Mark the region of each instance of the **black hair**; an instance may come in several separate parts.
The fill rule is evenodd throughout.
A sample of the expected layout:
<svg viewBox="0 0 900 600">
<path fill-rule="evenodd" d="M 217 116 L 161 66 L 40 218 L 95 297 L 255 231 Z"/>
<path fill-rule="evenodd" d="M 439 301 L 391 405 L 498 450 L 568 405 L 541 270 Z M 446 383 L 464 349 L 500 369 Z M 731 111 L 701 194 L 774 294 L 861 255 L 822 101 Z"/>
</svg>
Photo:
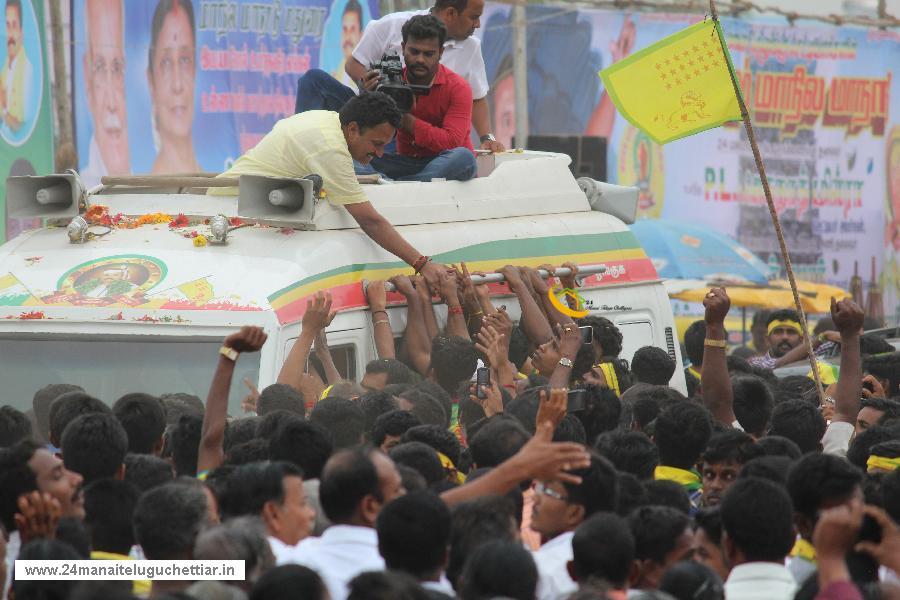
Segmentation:
<svg viewBox="0 0 900 600">
<path fill-rule="evenodd" d="M 863 371 L 880 379 L 884 379 L 888 381 L 888 388 L 886 391 L 887 397 L 893 397 L 900 394 L 900 361 L 900 351 L 875 356 L 870 356 L 863 359 Z"/>
<path fill-rule="evenodd" d="M 900 522 L 900 470 L 896 470 L 892 472 L 884 475 L 881 480 L 881 484 L 880 488 L 882 499 L 883 508 L 894 522 Z"/>
<path fill-rule="evenodd" d="M 185 559 L 190 557 L 196 537 L 209 518 L 207 498 L 201 487 L 182 483 L 176 481 L 156 487 L 143 494 L 138 501 L 133 518 L 135 538 L 149 560 L 162 560 Z"/>
<path fill-rule="evenodd" d="M 387 373 L 386 385 L 403 384 L 407 384 L 412 383 L 413 377 L 413 372 L 407 365 L 397 359 L 389 358 L 379 358 L 371 361 L 366 365 L 365 374 L 378 374 Z"/>
<path fill-rule="evenodd" d="M 667 506 L 655 506 L 651 505 L 637 508 L 628 516 L 627 521 L 635 542 L 635 560 L 651 560 L 659 564 L 664 564 L 667 555 L 675 549 L 678 540 L 688 527 L 689 521 L 687 514 Z"/>
<path fill-rule="evenodd" d="M 166 416 L 167 426 L 171 427 L 177 424 L 181 416 L 193 414 L 194 415 L 203 416 L 205 408 L 202 400 L 196 395 L 184 393 L 169 393 L 159 395 L 160 400 L 163 405 Z"/>
<path fill-rule="evenodd" d="M 769 480 L 786 487 L 789 472 L 794 460 L 785 456 L 775 455 L 763 455 L 746 462 L 739 471 L 738 478 L 757 477 Z"/>
<path fill-rule="evenodd" d="M 203 418 L 198 415 L 181 415 L 178 422 L 169 435 L 173 464 L 177 476 L 195 476 L 197 472 L 197 465 Z"/>
<path fill-rule="evenodd" d="M 51 443 L 58 447 L 64 430 L 69 423 L 79 416 L 90 413 L 111 413 L 111 409 L 100 400 L 82 391 L 73 391 L 58 396 L 51 405 L 49 415 L 50 426 L 49 431 Z"/>
<path fill-rule="evenodd" d="M 81 518 L 72 516 L 60 518 L 56 529 L 56 540 L 69 544 L 79 555 L 81 559 L 89 559 L 91 551 L 91 540 L 84 522 Z"/>
<path fill-rule="evenodd" d="M 898 432 L 884 426 L 878 425 L 874 425 L 862 431 L 854 437 L 849 446 L 846 456 L 847 460 L 852 464 L 863 471 L 867 470 L 867 462 L 873 447 L 881 443 L 898 438 Z"/>
<path fill-rule="evenodd" d="M 836 331 L 837 329 L 832 318 L 829 316 L 824 316 L 817 321 L 811 333 L 815 336 L 827 331 Z M 756 315 L 754 315 L 754 326 L 756 323 L 755 319 Z"/>
<path fill-rule="evenodd" d="M 729 373 L 733 376 L 738 373 L 751 374 L 753 369 L 748 360 L 740 356 L 738 356 L 733 353 L 726 357 L 726 363 Z M 735 349 L 735 352 L 744 348 L 744 347 Z M 754 351 L 746 349 L 751 353 Z M 751 354 L 752 357 L 755 354 Z"/>
<path fill-rule="evenodd" d="M 376 523 L 376 529 L 378 536 L 378 548 L 388 569 L 403 571 L 419 579 L 441 570 L 445 562 L 450 538 L 451 520 L 450 510 L 438 496 L 429 492 L 409 493 L 390 502 L 380 510 Z"/>
<path fill-rule="evenodd" d="M 399 397 L 413 404 L 410 411 L 420 419 L 423 424 L 436 426 L 445 428 L 450 426 L 450 413 L 448 413 L 437 399 L 420 389 L 413 388 L 402 393 Z"/>
<path fill-rule="evenodd" d="M 573 365 L 570 371 L 569 386 L 573 387 L 577 384 L 582 382 L 585 374 L 589 373 L 597 362 L 595 351 L 592 345 L 582 344 L 579 348 L 573 361 Z"/>
<path fill-rule="evenodd" d="M 439 12 L 449 8 L 454 8 L 457 12 L 462 13 L 466 8 L 468 4 L 468 0 L 435 0 L 435 4 L 433 8 L 433 12 Z"/>
<path fill-rule="evenodd" d="M 327 398 L 318 402 L 310 413 L 309 421 L 320 425 L 330 432 L 333 437 L 334 445 L 336 449 L 351 447 L 361 443 L 365 426 L 365 414 L 356 402 L 340 398 Z"/>
<path fill-rule="evenodd" d="M 63 384 L 48 384 L 33 394 L 32 406 L 38 431 L 36 432 L 42 440 L 49 441 L 50 421 L 50 411 L 52 403 L 60 396 L 66 393 L 74 391 L 84 392 L 84 389 L 79 385 L 61 383 Z"/>
<path fill-rule="evenodd" d="M 882 442 L 872 447 L 870 456 L 878 456 L 892 459 L 900 457 L 900 439 L 893 439 L 888 441 Z"/>
<path fill-rule="evenodd" d="M 771 312 L 766 320 L 766 325 L 767 327 L 776 321 L 793 321 L 799 323 L 800 321 L 800 317 L 796 310 L 792 309 L 779 309 Z"/>
<path fill-rule="evenodd" d="M 225 455 L 223 464 L 238 466 L 261 461 L 265 461 L 269 459 L 269 441 L 261 438 L 255 438 L 235 445 L 228 450 Z"/>
<path fill-rule="evenodd" d="M 584 584 L 594 581 L 608 584 L 616 588 L 622 588 L 627 584 L 629 572 L 635 553 L 635 541 L 627 522 L 621 517 L 611 512 L 600 512 L 583 521 L 577 528 L 571 542 L 573 555 L 572 569 L 579 583 Z"/>
<path fill-rule="evenodd" d="M 618 471 L 619 491 L 619 501 L 616 508 L 616 513 L 624 518 L 633 510 L 638 507 L 648 505 L 648 499 L 647 492 L 641 481 L 631 473 Z"/>
<path fill-rule="evenodd" d="M 529 342 L 527 337 L 520 327 L 516 326 L 512 330 L 510 335 L 508 357 L 510 361 L 515 365 L 517 370 L 520 371 L 527 360 L 529 356 Z"/>
<path fill-rule="evenodd" d="M 8 447 L 23 439 L 30 437 L 32 433 L 32 426 L 31 422 L 25 414 L 12 406 L 6 405 L 0 407 L 0 448 Z"/>
<path fill-rule="evenodd" d="M 302 417 L 295 412 L 284 410 L 276 410 L 264 416 L 258 424 L 255 437 L 262 439 L 271 439 L 276 436 L 279 430 L 287 423 L 296 420 L 303 420 Z"/>
<path fill-rule="evenodd" d="M 503 415 L 497 415 L 487 421 L 469 441 L 469 446 L 472 456 L 473 463 L 479 467 L 495 467 L 516 454 L 531 437 L 516 418 Z"/>
<path fill-rule="evenodd" d="M 445 479 L 444 469 L 435 449 L 425 443 L 414 441 L 399 444 L 390 450 L 389 456 L 396 464 L 405 465 L 418 471 L 424 478 L 429 487 Z"/>
<path fill-rule="evenodd" d="M 141 454 L 149 454 L 153 452 L 155 446 L 160 442 L 166 427 L 165 413 L 162 404 L 157 397 L 142 393 L 129 393 L 119 398 L 114 404 L 112 410 L 114 416 L 119 420 L 127 434 L 129 452 Z"/>
<path fill-rule="evenodd" d="M 476 548 L 466 562 L 459 592 L 460 600 L 477 600 L 500 597 L 516 600 L 534 600 L 537 587 L 538 572 L 532 555 L 519 544 L 506 541 L 490 541 Z"/>
<path fill-rule="evenodd" d="M 456 392 L 460 383 L 470 379 L 475 372 L 477 366 L 478 356 L 473 342 L 463 338 L 445 335 L 438 335 L 432 340 L 431 357 L 431 363 L 437 383 L 451 395 Z"/>
<path fill-rule="evenodd" d="M 356 13 L 359 17 L 360 25 L 361 30 L 362 28 L 362 21 L 363 17 L 362 12 L 362 8 L 358 0 L 347 0 L 344 9 L 343 14 L 345 15 L 349 13 Z"/>
<path fill-rule="evenodd" d="M 870 408 L 885 413 L 879 418 L 878 423 L 891 419 L 900 418 L 900 400 L 875 397 L 868 398 L 862 398 L 860 402 L 860 409 L 865 408 Z"/>
<path fill-rule="evenodd" d="M 395 465 L 399 474 L 400 474 L 402 484 L 407 493 L 414 492 L 420 492 L 428 490 L 429 486 L 424 477 L 416 470 L 405 465 Z"/>
<path fill-rule="evenodd" d="M 692 560 L 685 560 L 670 566 L 663 575 L 659 585 L 659 591 L 669 594 L 677 600 L 724 600 L 724 587 L 721 578 L 708 566 Z"/>
<path fill-rule="evenodd" d="M 294 388 L 288 384 L 276 383 L 268 386 L 261 391 L 257 403 L 257 414 L 263 417 L 277 410 L 283 410 L 295 413 L 301 416 L 305 416 L 305 402 L 303 396 Z"/>
<path fill-rule="evenodd" d="M 635 381 L 657 385 L 668 385 L 676 369 L 676 363 L 665 350 L 652 346 L 644 346 L 636 351 L 631 361 L 631 368 Z"/>
<path fill-rule="evenodd" d="M 307 600 L 324 600 L 327 594 L 327 588 L 317 572 L 305 566 L 294 564 L 288 564 L 275 567 L 265 572 L 254 584 L 249 595 L 249 600 L 293 600 L 300 598 Z"/>
<path fill-rule="evenodd" d="M 513 502 L 506 496 L 488 495 L 458 504 L 453 508 L 451 520 L 450 553 L 446 569 L 446 576 L 456 590 L 460 590 L 460 578 L 466 561 L 474 552 L 477 547 L 490 541 L 496 540 L 510 542 L 515 542 L 517 533 Z"/>
<path fill-rule="evenodd" d="M 770 434 L 757 440 L 757 446 L 763 451 L 764 455 L 771 456 L 781 456 L 790 459 L 791 461 L 799 459 L 803 453 L 798 445 L 792 440 L 783 436 Z"/>
<path fill-rule="evenodd" d="M 685 330 L 684 337 L 684 341 L 685 351 L 692 365 L 699 371 L 703 361 L 704 345 L 704 341 L 706 337 L 706 324 L 702 319 L 694 322 Z"/>
<path fill-rule="evenodd" d="M 239 444 L 249 441 L 257 436 L 257 430 L 262 418 L 258 416 L 246 416 L 228 421 L 225 428 L 223 444 L 223 449 L 226 453 L 233 447 Z"/>
<path fill-rule="evenodd" d="M 790 494 L 794 511 L 814 521 L 825 502 L 836 503 L 846 501 L 862 483 L 863 473 L 844 459 L 835 455 L 813 453 L 804 456 L 792 466 L 788 476 L 787 489 Z"/>
<path fill-rule="evenodd" d="M 302 471 L 294 464 L 284 461 L 256 462 L 239 466 L 229 475 L 219 499 L 219 510 L 223 521 L 245 515 L 260 516 L 266 503 L 271 502 L 281 505 L 284 501 L 285 496 L 284 477 L 303 477 Z"/>
<path fill-rule="evenodd" d="M 341 450 L 333 455 L 326 464 L 320 477 L 319 498 L 321 506 L 329 520 L 335 523 L 342 523 L 352 518 L 359 504 L 366 496 L 371 495 L 380 500 L 383 498 L 376 468 L 370 456 L 375 450 L 367 447 Z"/>
<path fill-rule="evenodd" d="M 712 420 L 708 410 L 692 402 L 679 402 L 671 405 L 660 412 L 656 419 L 653 439 L 659 448 L 660 464 L 688 470 L 693 467 L 706 447 L 712 432 Z"/>
<path fill-rule="evenodd" d="M 730 429 L 712 435 L 702 456 L 702 460 L 709 464 L 732 462 L 742 465 L 752 459 L 764 454 L 756 445 L 753 439 L 741 430 Z"/>
<path fill-rule="evenodd" d="M 357 575 L 347 583 L 347 600 L 428 600 L 429 595 L 414 578 L 402 572 L 392 571 L 369 571 Z"/>
<path fill-rule="evenodd" d="M 186 15 L 192 35 L 192 43 L 196 46 L 196 32 L 193 6 L 191 0 L 159 0 L 153 15 L 151 26 L 151 35 L 148 56 L 148 69 L 152 72 L 154 63 L 153 59 L 155 52 L 158 39 L 166 17 L 172 12 L 174 12 L 179 8 L 185 11 Z"/>
<path fill-rule="evenodd" d="M 563 482 L 570 504 L 581 504 L 584 508 L 584 519 L 600 511 L 611 512 L 615 510 L 618 503 L 619 489 L 617 473 L 612 463 L 601 456 L 595 451 L 591 451 L 590 465 L 585 468 L 571 471 L 577 476 L 581 477 L 582 482 L 578 485 L 568 482 Z"/>
<path fill-rule="evenodd" d="M 595 442 L 594 446 L 601 454 L 613 463 L 618 470 L 630 473 L 639 479 L 648 480 L 653 478 L 655 470 L 659 463 L 659 452 L 655 444 L 643 433 L 634 431 L 610 431 L 599 436 Z"/>
<path fill-rule="evenodd" d="M 339 112 L 339 117 L 342 128 L 353 122 L 357 123 L 361 132 L 388 122 L 394 129 L 399 128 L 403 115 L 392 98 L 386 94 L 377 92 L 365 92 L 351 98 L 344 105 Z"/>
<path fill-rule="evenodd" d="M 310 479 L 318 479 L 325 465 L 333 450 L 333 444 L 331 434 L 318 424 L 297 419 L 292 419 L 285 423 L 268 442 L 269 459 L 275 461 L 286 461 L 295 465 L 301 469 L 305 478 Z"/>
<path fill-rule="evenodd" d="M 742 553 L 748 562 L 773 562 L 782 563 L 794 544 L 795 538 L 791 498 L 783 487 L 771 481 L 752 477 L 735 481 L 726 492 L 722 501 L 720 510 L 723 530 Z"/>
<path fill-rule="evenodd" d="M 687 515 L 691 510 L 691 503 L 690 498 L 685 488 L 680 484 L 674 481 L 658 479 L 644 481 L 643 484 L 646 494 L 648 505 L 668 507 Z"/>
<path fill-rule="evenodd" d="M 721 546 L 722 522 L 720 509 L 719 505 L 700 509 L 693 515 L 694 530 L 699 529 L 703 531 L 708 539 L 717 546 Z"/>
<path fill-rule="evenodd" d="M 623 335 L 620 331 L 609 319 L 599 316 L 591 315 L 578 320 L 578 326 L 591 326 L 594 342 L 600 345 L 602 349 L 602 355 L 608 357 L 618 357 L 622 350 Z"/>
<path fill-rule="evenodd" d="M 134 533 L 132 529 L 132 519 L 141 491 L 129 482 L 108 478 L 98 480 L 85 487 L 84 494 L 85 525 L 90 536 L 90 547 L 94 550 L 127 555 L 134 544 Z"/>
<path fill-rule="evenodd" d="M 861 335 L 859 340 L 860 346 L 860 351 L 862 355 L 873 355 L 891 353 L 895 351 L 895 347 L 880 335 L 871 333 Z"/>
<path fill-rule="evenodd" d="M 448 427 L 449 425 L 449 417 L 452 413 L 454 402 L 453 395 L 438 384 L 429 380 L 421 380 L 411 389 L 418 389 L 430 395 L 438 401 L 448 416 Z M 462 394 L 462 398 L 468 395 L 468 392 Z M 400 396 L 406 393 L 401 392 Z M 501 393 L 506 390 L 501 389 Z"/>
<path fill-rule="evenodd" d="M 372 432 L 371 439 L 373 445 L 380 447 L 384 442 L 388 435 L 395 436 L 401 436 L 410 428 L 422 425 L 421 420 L 415 415 L 408 411 L 396 409 L 383 414 L 376 419 Z"/>
<path fill-rule="evenodd" d="M 506 406 L 504 408 L 504 414 L 508 416 L 516 418 L 529 434 L 534 434 L 536 427 L 536 418 L 540 402 L 540 393 L 543 391 L 549 393 L 549 388 L 545 387 L 534 387 L 523 391 Z"/>
<path fill-rule="evenodd" d="M 78 582 L 71 580 L 49 580 L 17 579 L 11 576 L 9 596 L 22 600 L 67 600 Z M 23 545 L 16 559 L 23 560 L 35 560 L 44 561 L 53 560 L 60 561 L 79 560 L 83 558 L 71 545 L 60 540 L 55 539 L 37 538 Z"/>
<path fill-rule="evenodd" d="M 131 483 L 143 492 L 173 480 L 175 475 L 171 463 L 157 456 L 146 454 L 126 454 L 124 461 L 126 467 L 124 480 Z"/>
<path fill-rule="evenodd" d="M 66 427 L 61 440 L 61 448 L 66 468 L 83 475 L 85 485 L 101 478 L 115 476 L 121 467 L 128 449 L 128 438 L 124 428 L 115 417 L 107 413 L 82 414 Z"/>
<path fill-rule="evenodd" d="M 613 430 L 618 427 L 622 411 L 622 402 L 612 389 L 591 384 L 583 387 L 586 393 L 585 406 L 584 410 L 575 414 L 584 426 L 587 439 L 592 442 L 602 433 Z"/>
<path fill-rule="evenodd" d="M 401 441 L 403 442 L 418 441 L 426 444 L 448 457 L 455 467 L 459 465 L 462 449 L 462 447 L 457 437 L 447 429 L 439 426 L 426 424 L 413 427 L 407 430 L 402 436 Z"/>
<path fill-rule="evenodd" d="M 788 400 L 776 405 L 773 410 L 769 432 L 772 435 L 779 435 L 792 440 L 798 445 L 803 453 L 813 452 L 819 450 L 821 446 L 820 442 L 826 430 L 825 420 L 818 408 L 809 402 L 797 399 L 798 400 Z"/>
<path fill-rule="evenodd" d="M 657 417 L 661 411 L 670 405 L 688 400 L 685 396 L 673 388 L 665 386 L 658 386 L 647 384 L 638 384 L 632 388 L 622 397 L 623 409 L 620 424 L 628 429 L 634 421 L 644 431 Z"/>
<path fill-rule="evenodd" d="M 818 406 L 818 398 L 816 394 L 815 382 L 811 378 L 801 375 L 791 375 L 779 379 L 776 385 L 774 393 L 774 402 L 776 406 L 784 402 L 791 400 L 802 400 Z"/>
<path fill-rule="evenodd" d="M 733 408 L 736 419 L 744 430 L 757 436 L 764 434 L 768 425 L 774 399 L 771 389 L 761 377 L 748 374 L 732 376 L 731 381 L 733 400 Z"/>
<path fill-rule="evenodd" d="M 367 392 L 360 397 L 359 404 L 365 416 L 365 433 L 370 442 L 374 442 L 372 436 L 377 419 L 384 414 L 397 409 L 397 404 L 392 395 L 382 390 Z"/>
<path fill-rule="evenodd" d="M 26 438 L 8 448 L 0 449 L 0 521 L 8 535 L 17 529 L 14 516 L 19 510 L 17 503 L 19 496 L 38 489 L 36 475 L 28 464 L 36 452 L 41 446 L 33 440 Z"/>
<path fill-rule="evenodd" d="M 576 415 L 569 413 L 564 416 L 560 423 L 553 432 L 552 441 L 557 442 L 575 442 L 583 445 L 586 444 L 587 437 L 584 426 Z"/>
<path fill-rule="evenodd" d="M 442 48 L 448 36 L 447 29 L 443 22 L 436 17 L 430 14 L 416 15 L 412 17 L 404 23 L 401 29 L 402 40 L 404 44 L 410 39 L 422 41 L 432 39 L 437 39 L 439 48 Z"/>
</svg>

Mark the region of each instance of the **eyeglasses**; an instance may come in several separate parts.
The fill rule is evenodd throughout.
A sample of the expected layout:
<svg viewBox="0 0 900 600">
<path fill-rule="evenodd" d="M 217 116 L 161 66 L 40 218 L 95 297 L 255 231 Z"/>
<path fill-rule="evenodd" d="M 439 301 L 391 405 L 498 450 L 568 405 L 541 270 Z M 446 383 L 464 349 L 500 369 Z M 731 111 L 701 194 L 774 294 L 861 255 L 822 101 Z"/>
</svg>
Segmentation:
<svg viewBox="0 0 900 600">
<path fill-rule="evenodd" d="M 546 496 L 562 501 L 567 501 L 569 496 L 565 496 L 549 487 L 546 483 L 542 482 L 537 482 L 534 486 L 534 490 L 536 494 Z"/>
</svg>

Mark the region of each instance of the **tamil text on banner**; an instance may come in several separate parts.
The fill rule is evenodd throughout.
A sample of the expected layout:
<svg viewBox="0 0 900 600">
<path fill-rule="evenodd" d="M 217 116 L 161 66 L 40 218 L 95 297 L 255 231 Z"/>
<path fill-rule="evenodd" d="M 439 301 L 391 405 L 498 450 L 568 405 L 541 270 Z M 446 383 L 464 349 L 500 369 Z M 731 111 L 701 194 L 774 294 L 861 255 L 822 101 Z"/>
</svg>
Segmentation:
<svg viewBox="0 0 900 600">
<path fill-rule="evenodd" d="M 87 186 L 95 185 L 104 174 L 221 172 L 271 130 L 276 121 L 294 113 L 298 78 L 312 68 L 321 68 L 347 82 L 343 66 L 366 24 L 377 15 L 377 0 L 278 0 L 215 2 L 193 0 L 94 3 L 76 0 L 73 7 L 74 104 L 79 171 Z"/>
<path fill-rule="evenodd" d="M 0 94 L 0 215 L 5 215 L 5 181 L 8 176 L 43 174 L 50 172 L 53 167 L 53 141 L 50 87 L 45 43 L 44 2 L 31 0 L 22 0 L 17 4 L 5 4 L 5 19 L 0 25 Z M 16 235 L 25 228 L 40 225 L 38 220 L 14 220 L 0 226 L 0 243 Z"/>
</svg>

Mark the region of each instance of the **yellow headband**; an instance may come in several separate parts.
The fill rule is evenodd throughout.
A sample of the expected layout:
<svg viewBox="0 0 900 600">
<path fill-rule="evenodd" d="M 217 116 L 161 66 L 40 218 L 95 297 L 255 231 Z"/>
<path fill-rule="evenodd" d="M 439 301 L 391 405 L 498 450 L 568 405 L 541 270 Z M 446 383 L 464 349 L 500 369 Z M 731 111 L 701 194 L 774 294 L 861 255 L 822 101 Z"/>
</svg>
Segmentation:
<svg viewBox="0 0 900 600">
<path fill-rule="evenodd" d="M 870 472 L 879 469 L 886 471 L 894 471 L 900 468 L 900 457 L 890 458 L 874 455 L 870 455 L 867 461 L 867 471 Z"/>
<path fill-rule="evenodd" d="M 319 400 L 323 400 L 327 398 L 329 392 L 330 392 L 333 387 L 333 385 L 328 385 L 322 392 L 320 396 Z"/>
<path fill-rule="evenodd" d="M 777 320 L 770 323 L 767 330 L 767 335 L 771 335 L 774 330 L 778 328 L 787 328 L 794 329 L 797 333 L 801 333 L 801 327 L 799 322 L 791 320 Z"/>
<path fill-rule="evenodd" d="M 459 472 L 450 458 L 441 452 L 437 452 L 438 456 L 444 469 L 455 477 L 456 481 L 459 485 L 463 485 L 466 480 L 465 474 Z"/>
<path fill-rule="evenodd" d="M 617 396 L 621 395 L 618 381 L 613 363 L 599 363 L 595 368 L 600 368 L 604 375 L 608 387 L 614 391 Z"/>
</svg>

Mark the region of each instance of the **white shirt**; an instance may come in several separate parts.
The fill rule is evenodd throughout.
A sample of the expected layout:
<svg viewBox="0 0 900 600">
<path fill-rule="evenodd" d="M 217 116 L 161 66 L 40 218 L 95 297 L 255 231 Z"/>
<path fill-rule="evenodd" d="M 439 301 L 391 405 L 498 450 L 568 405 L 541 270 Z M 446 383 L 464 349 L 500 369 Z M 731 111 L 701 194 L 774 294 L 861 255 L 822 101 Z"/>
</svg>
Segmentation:
<svg viewBox="0 0 900 600">
<path fill-rule="evenodd" d="M 559 535 L 542 545 L 538 550 L 533 552 L 533 557 L 537 567 L 539 577 L 536 597 L 540 600 L 559 600 L 567 598 L 578 589 L 577 583 L 572 580 L 567 569 L 567 563 L 573 559 L 572 540 L 575 532 L 567 532 Z"/>
<path fill-rule="evenodd" d="M 407 11 L 391 13 L 379 19 L 369 22 L 358 45 L 353 51 L 352 56 L 367 68 L 372 64 L 379 62 L 384 54 L 390 51 L 396 51 L 402 57 L 402 27 L 412 16 L 431 14 L 429 9 L 414 11 Z M 444 50 L 440 63 L 465 79 L 471 87 L 473 100 L 485 98 L 489 89 L 485 65 L 481 51 L 481 41 L 473 35 L 461 41 L 449 39 L 444 43 Z"/>
<path fill-rule="evenodd" d="M 5 558 L 6 568 L 6 578 L 3 583 L 1 599 L 6 599 L 11 585 L 12 578 L 14 574 L 14 564 L 21 549 L 21 540 L 19 531 L 17 530 L 10 533 L 6 549 L 7 553 Z"/>
<path fill-rule="evenodd" d="M 753 562 L 740 565 L 732 569 L 725 583 L 725 600 L 792 600 L 798 587 L 794 578 L 783 564 L 764 562 Z"/>
<path fill-rule="evenodd" d="M 274 557 L 276 566 L 280 566 L 286 564 L 290 564 L 294 562 L 293 557 L 299 545 L 291 546 L 272 536 L 267 536 L 267 539 Z"/>
<path fill-rule="evenodd" d="M 847 451 L 855 429 L 854 423 L 832 421 L 828 426 L 822 439 L 823 453 L 846 457 Z"/>
<path fill-rule="evenodd" d="M 290 562 L 306 566 L 318 572 L 328 588 L 331 600 L 346 600 L 348 594 L 347 583 L 361 573 L 371 571 L 381 571 L 385 569 L 384 561 L 378 552 L 377 534 L 374 528 L 345 525 L 332 525 L 318 538 L 307 538 L 300 542 L 291 553 Z"/>
</svg>

